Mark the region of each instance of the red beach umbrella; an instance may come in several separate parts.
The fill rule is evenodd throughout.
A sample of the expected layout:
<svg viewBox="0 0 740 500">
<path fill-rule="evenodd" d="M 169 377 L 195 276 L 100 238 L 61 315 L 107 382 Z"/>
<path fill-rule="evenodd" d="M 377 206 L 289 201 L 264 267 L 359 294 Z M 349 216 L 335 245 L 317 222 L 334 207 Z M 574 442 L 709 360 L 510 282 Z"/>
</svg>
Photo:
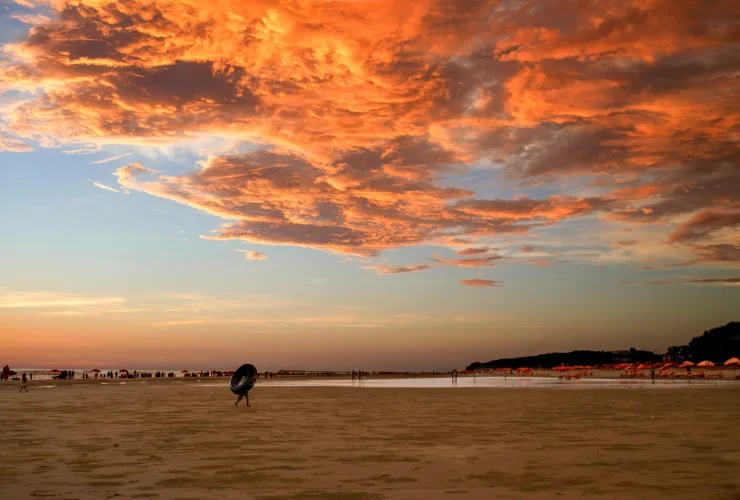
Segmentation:
<svg viewBox="0 0 740 500">
<path fill-rule="evenodd" d="M 695 366 L 695 363 L 694 363 L 690 361 L 685 361 L 679 365 L 679 368 L 685 368 Z"/>
<path fill-rule="evenodd" d="M 716 365 L 712 362 L 708 360 L 706 360 L 701 362 L 696 366 L 701 367 L 711 367 Z"/>
<path fill-rule="evenodd" d="M 182 370 L 181 373 L 189 373 L 189 370 Z"/>
<path fill-rule="evenodd" d="M 101 371 L 101 370 L 96 368 L 96 369 L 91 370 L 91 372 L 98 373 L 102 372 Z"/>
<path fill-rule="evenodd" d="M 58 369 L 53 369 L 51 370 L 50 371 L 50 372 L 55 373 L 59 373 L 62 371 Z"/>
<path fill-rule="evenodd" d="M 128 373 L 128 370 L 124 368 L 118 370 L 119 372 L 123 372 Z"/>
<path fill-rule="evenodd" d="M 737 364 L 738 365 L 740 365 L 740 359 L 736 357 L 733 357 L 728 360 L 723 364 L 726 366 L 733 366 L 733 373 L 735 372 Z"/>
<path fill-rule="evenodd" d="M 678 365 L 678 364 L 674 362 L 668 362 L 661 367 L 661 370 L 664 370 L 670 368 L 679 366 Z"/>
</svg>

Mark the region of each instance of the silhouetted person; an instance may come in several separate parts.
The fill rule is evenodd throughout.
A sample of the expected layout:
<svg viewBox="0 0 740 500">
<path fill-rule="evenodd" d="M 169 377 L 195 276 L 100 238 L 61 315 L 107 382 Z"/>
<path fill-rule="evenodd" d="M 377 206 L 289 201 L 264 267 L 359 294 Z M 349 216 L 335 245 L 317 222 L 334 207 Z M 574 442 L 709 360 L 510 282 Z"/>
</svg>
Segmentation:
<svg viewBox="0 0 740 500">
<path fill-rule="evenodd" d="M 25 372 L 22 375 L 21 384 L 21 388 L 20 386 L 19 392 L 25 391 L 28 392 L 27 383 L 27 376 Z"/>
<path fill-rule="evenodd" d="M 239 407 L 238 406 L 238 404 L 242 399 L 246 399 L 246 406 L 250 408 L 248 392 L 244 394 L 239 394 L 237 401 L 235 402 L 235 406 Z"/>
</svg>

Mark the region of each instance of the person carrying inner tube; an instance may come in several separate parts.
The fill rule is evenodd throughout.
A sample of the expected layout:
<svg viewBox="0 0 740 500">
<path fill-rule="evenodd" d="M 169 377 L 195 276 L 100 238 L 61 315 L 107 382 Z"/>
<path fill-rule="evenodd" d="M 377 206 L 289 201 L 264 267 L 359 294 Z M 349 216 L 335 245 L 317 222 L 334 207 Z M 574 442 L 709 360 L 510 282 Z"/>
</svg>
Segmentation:
<svg viewBox="0 0 740 500">
<path fill-rule="evenodd" d="M 246 399 L 246 406 L 250 408 L 248 392 L 243 394 L 239 394 L 237 400 L 234 405 L 238 407 L 239 402 L 243 399 Z"/>
</svg>

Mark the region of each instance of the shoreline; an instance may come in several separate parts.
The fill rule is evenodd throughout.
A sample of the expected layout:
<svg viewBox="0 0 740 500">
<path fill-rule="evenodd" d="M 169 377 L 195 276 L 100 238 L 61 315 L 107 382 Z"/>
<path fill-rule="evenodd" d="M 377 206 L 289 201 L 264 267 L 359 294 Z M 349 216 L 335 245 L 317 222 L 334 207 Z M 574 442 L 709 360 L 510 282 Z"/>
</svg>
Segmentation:
<svg viewBox="0 0 740 500">
<path fill-rule="evenodd" d="M 353 381 L 347 376 L 284 376 L 257 380 L 257 387 L 277 387 L 392 388 L 406 389 L 415 388 L 455 388 L 468 389 L 477 387 L 483 389 L 510 388 L 546 388 L 569 387 L 596 389 L 628 386 L 637 387 L 730 387 L 735 384 L 740 388 L 740 381 L 730 375 L 724 378 L 692 379 L 681 377 L 676 378 L 620 377 L 618 372 L 607 372 L 577 379 L 558 379 L 558 372 L 553 372 L 548 376 L 499 375 L 493 374 L 460 376 L 453 382 L 450 375 L 424 376 L 405 376 L 385 375 L 371 376 L 361 381 Z M 42 387 L 145 385 L 153 386 L 188 385 L 222 386 L 227 389 L 230 377 L 224 376 L 203 377 L 143 378 L 56 379 L 42 378 L 29 381 L 28 386 L 30 390 Z M 18 389 L 20 381 L 10 380 L 0 382 L 0 390 Z"/>
</svg>

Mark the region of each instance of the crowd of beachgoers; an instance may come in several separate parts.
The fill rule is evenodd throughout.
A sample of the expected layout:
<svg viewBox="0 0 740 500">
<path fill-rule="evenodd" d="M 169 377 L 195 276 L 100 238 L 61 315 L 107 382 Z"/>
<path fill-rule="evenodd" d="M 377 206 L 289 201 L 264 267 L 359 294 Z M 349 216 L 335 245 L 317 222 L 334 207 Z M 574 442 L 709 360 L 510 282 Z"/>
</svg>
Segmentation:
<svg viewBox="0 0 740 500">
<path fill-rule="evenodd" d="M 619 364 L 559 366 L 550 369 L 525 367 L 470 370 L 457 370 L 421 372 L 403 371 L 317 371 L 287 370 L 258 372 L 257 377 L 267 379 L 281 377 L 349 377 L 353 380 L 363 380 L 369 377 L 420 377 L 451 376 L 453 380 L 460 376 L 487 376 L 548 377 L 556 376 L 560 379 L 579 379 L 585 377 L 614 377 L 618 374 L 620 378 L 729 379 L 740 380 L 740 375 L 735 372 L 740 363 L 740 358 L 732 358 L 723 363 L 717 364 L 707 360 L 695 364 L 691 361 L 654 363 L 623 363 Z M 84 370 L 24 370 L 20 373 L 11 369 L 6 364 L 2 370 L 1 380 L 20 380 L 24 374 L 30 382 L 36 378 L 57 380 L 92 379 L 104 379 L 195 378 L 230 377 L 235 372 L 228 370 L 204 370 L 196 371 L 182 370 L 178 373 L 171 371 L 141 371 L 122 368 L 115 370 L 88 369 Z M 733 373 L 724 373 L 731 368 Z"/>
<path fill-rule="evenodd" d="M 559 379 L 577 379 L 587 376 L 594 376 L 594 370 L 602 372 L 619 372 L 620 378 L 683 378 L 698 379 L 711 378 L 722 379 L 726 377 L 724 371 L 731 367 L 734 373 L 729 377 L 740 380 L 740 375 L 736 374 L 736 367 L 740 365 L 740 358 L 734 357 L 718 365 L 711 361 L 707 360 L 697 363 L 686 361 L 679 363 L 671 361 L 656 363 L 622 363 L 618 364 L 561 366 L 554 367 L 551 371 L 556 373 Z M 508 368 L 503 368 L 483 370 L 463 370 L 462 374 L 482 375 L 489 374 L 493 375 L 544 376 L 551 376 L 551 372 L 540 369 L 536 370 L 528 367 L 521 367 L 516 369 Z M 692 372 L 692 367 L 700 369 Z"/>
</svg>

